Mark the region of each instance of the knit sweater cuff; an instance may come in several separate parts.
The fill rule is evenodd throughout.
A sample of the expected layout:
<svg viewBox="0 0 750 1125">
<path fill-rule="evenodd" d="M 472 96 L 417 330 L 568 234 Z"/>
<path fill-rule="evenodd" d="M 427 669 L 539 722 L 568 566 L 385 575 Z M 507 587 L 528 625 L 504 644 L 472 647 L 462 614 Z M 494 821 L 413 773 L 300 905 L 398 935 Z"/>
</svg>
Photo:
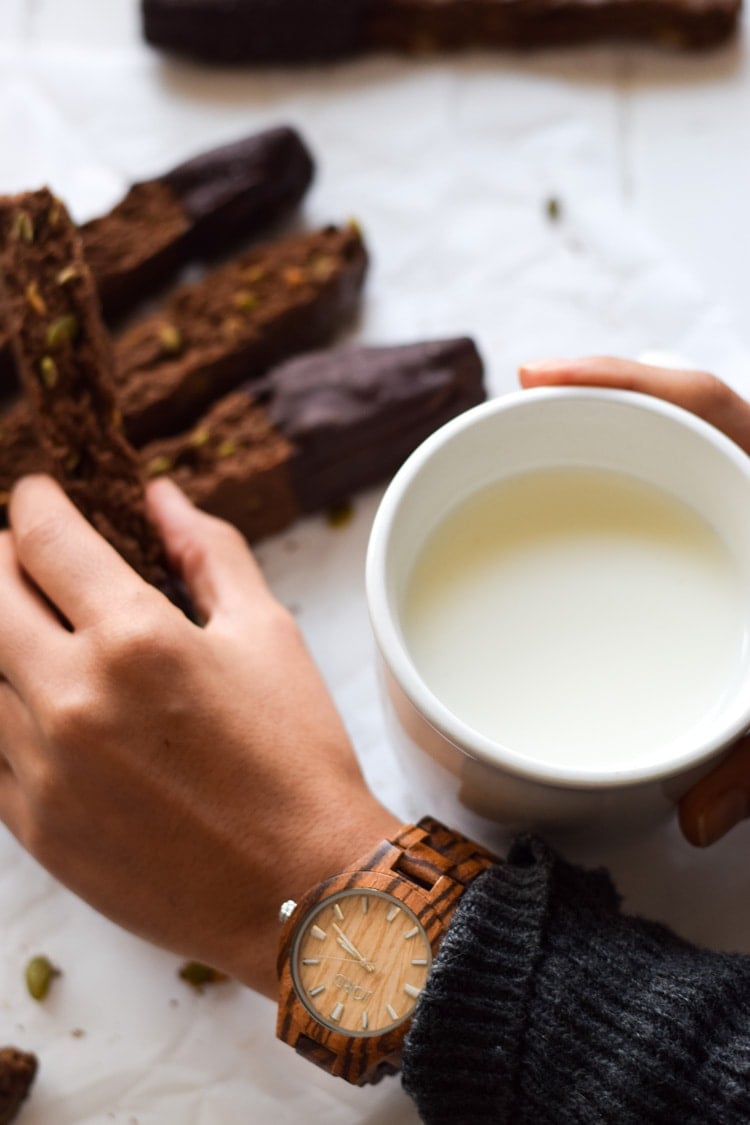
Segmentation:
<svg viewBox="0 0 750 1125">
<path fill-rule="evenodd" d="M 749 1121 L 750 1035 L 746 1013 L 750 1004 L 750 958 L 707 953 L 686 944 L 664 927 L 620 914 L 618 896 L 606 872 L 587 872 L 564 862 L 538 839 L 519 839 L 505 862 L 481 875 L 464 895 L 435 962 L 405 1043 L 403 1082 L 427 1125 L 494 1125 L 507 1121 L 519 1125 L 577 1125 L 616 1120 L 619 1125 L 707 1121 L 720 1105 L 722 1124 Z"/>
<path fill-rule="evenodd" d="M 441 947 L 408 1036 L 404 1053 L 403 1084 L 428 1122 L 459 1122 L 470 1105 L 473 1120 L 498 1122 L 510 1119 L 519 1051 L 524 1041 L 527 1001 L 547 912 L 547 872 L 544 864 L 512 863 L 513 850 L 506 863 L 491 869 L 477 879 L 464 896 Z"/>
</svg>

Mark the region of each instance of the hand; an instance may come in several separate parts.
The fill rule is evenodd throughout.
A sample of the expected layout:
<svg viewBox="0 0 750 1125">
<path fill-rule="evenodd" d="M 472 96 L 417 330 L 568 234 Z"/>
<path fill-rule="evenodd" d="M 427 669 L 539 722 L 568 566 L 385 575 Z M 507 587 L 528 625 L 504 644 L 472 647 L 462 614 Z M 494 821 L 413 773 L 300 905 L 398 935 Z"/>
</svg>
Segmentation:
<svg viewBox="0 0 750 1125">
<path fill-rule="evenodd" d="M 722 431 L 750 455 L 750 404 L 719 379 L 705 372 L 667 369 L 609 357 L 589 357 L 570 360 L 561 359 L 547 360 L 522 366 L 519 373 L 523 388 L 562 385 L 602 386 L 635 391 L 655 396 L 687 409 Z M 716 841 L 741 820 L 750 815 L 750 737 L 744 737 L 735 745 L 727 758 L 683 796 L 679 808 L 680 825 L 685 837 L 696 846 L 706 846 Z"/>
<path fill-rule="evenodd" d="M 279 904 L 341 869 L 393 831 L 398 822 L 368 793 L 344 729 L 291 616 L 272 597 L 243 539 L 231 526 L 197 511 L 169 481 L 154 482 L 147 493 L 151 515 L 204 620 L 205 628 L 194 626 L 157 591 L 143 582 L 90 526 L 49 478 L 32 476 L 19 483 L 9 503 L 10 529 L 0 536 L 0 817 L 28 850 L 73 891 L 122 925 L 180 954 L 204 961 L 273 996 Z"/>
</svg>

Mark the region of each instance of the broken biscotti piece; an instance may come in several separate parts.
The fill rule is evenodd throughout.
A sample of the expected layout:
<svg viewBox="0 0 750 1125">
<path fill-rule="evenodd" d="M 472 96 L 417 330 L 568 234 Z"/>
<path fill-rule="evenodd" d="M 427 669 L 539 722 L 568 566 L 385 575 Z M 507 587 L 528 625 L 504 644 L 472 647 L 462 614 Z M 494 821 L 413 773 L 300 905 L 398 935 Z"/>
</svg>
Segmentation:
<svg viewBox="0 0 750 1125">
<path fill-rule="evenodd" d="M 342 228 L 332 227 L 259 245 L 204 276 L 199 282 L 177 288 L 155 314 L 133 325 L 117 339 L 115 381 L 127 435 L 134 445 L 187 429 L 213 400 L 291 355 L 328 343 L 357 309 L 367 266 L 367 254 L 358 226 L 354 222 Z"/>
<path fill-rule="evenodd" d="M 146 515 L 143 480 L 137 455 L 125 439 L 113 388 L 113 360 L 109 342 L 102 324 L 94 283 L 83 257 L 80 237 L 61 202 L 46 189 L 0 200 L 1 282 L 15 362 L 27 396 L 36 437 L 48 471 L 54 475 L 83 514 L 139 574 L 185 608 L 169 571 L 161 543 Z"/>
<path fill-rule="evenodd" d="M 275 368 L 267 376 L 228 395 L 204 415 L 192 432 L 152 444 L 142 450 L 145 470 L 151 476 L 169 474 L 198 506 L 235 524 L 251 542 L 280 531 L 301 516 L 337 506 L 357 492 L 387 480 L 415 448 L 439 426 L 485 398 L 482 361 L 472 340 L 464 338 L 400 346 L 348 348 L 310 353 Z"/>
<path fill-rule="evenodd" d="M 107 319 L 129 311 L 192 259 L 212 258 L 266 229 L 299 203 L 312 181 L 315 166 L 305 143 L 295 130 L 282 125 L 201 154 L 158 177 L 133 185 L 111 212 L 80 226 L 84 253 L 96 282 L 104 314 Z M 7 398 L 18 389 L 6 331 L 0 330 L 0 391 Z"/>
<path fill-rule="evenodd" d="M 0 1125 L 9 1125 L 16 1117 L 23 1103 L 28 1096 L 38 1069 L 38 1062 L 34 1055 L 9 1046 L 0 1048 Z"/>
<path fill-rule="evenodd" d="M 737 29 L 742 0 L 303 0 L 245 0 L 241 5 L 234 0 L 142 0 L 143 31 L 146 40 L 156 47 L 216 63 L 296 63 L 334 59 L 380 50 L 413 52 L 547 47 L 613 40 L 638 40 L 691 49 L 710 48 L 728 39 Z"/>
</svg>

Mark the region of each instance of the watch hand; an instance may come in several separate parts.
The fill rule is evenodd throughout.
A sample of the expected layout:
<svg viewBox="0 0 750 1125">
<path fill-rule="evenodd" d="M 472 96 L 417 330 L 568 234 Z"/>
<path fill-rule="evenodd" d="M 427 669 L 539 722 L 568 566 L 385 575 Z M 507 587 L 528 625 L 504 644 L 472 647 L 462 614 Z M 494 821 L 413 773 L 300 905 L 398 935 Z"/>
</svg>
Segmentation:
<svg viewBox="0 0 750 1125">
<path fill-rule="evenodd" d="M 349 957 L 339 957 L 331 955 L 318 955 L 312 959 L 313 961 L 332 960 L 348 963 L 357 964 L 362 964 L 362 962 L 359 958 Z"/>
<path fill-rule="evenodd" d="M 337 940 L 340 945 L 348 952 L 359 961 L 360 964 L 369 972 L 375 972 L 375 965 L 366 959 L 362 955 L 348 938 L 341 928 L 335 923 L 333 923 L 333 928 L 338 935 Z"/>
<path fill-rule="evenodd" d="M 361 954 L 356 948 L 341 928 L 335 923 L 333 923 L 333 928 L 337 934 L 339 943 L 353 955 L 363 961 L 364 959 Z"/>
</svg>

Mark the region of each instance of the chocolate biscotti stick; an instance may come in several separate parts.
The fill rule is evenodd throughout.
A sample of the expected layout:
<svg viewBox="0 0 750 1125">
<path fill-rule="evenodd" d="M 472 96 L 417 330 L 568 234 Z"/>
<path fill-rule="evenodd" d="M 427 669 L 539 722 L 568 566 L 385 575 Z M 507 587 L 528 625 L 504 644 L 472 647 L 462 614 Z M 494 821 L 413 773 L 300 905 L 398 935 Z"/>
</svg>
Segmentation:
<svg viewBox="0 0 750 1125">
<path fill-rule="evenodd" d="M 729 39 L 737 29 L 742 0 L 447 0 L 374 0 L 368 33 L 374 46 L 403 52 L 452 51 L 473 48 L 544 48 L 604 41 L 643 41 L 681 49 L 709 49 Z"/>
<path fill-rule="evenodd" d="M 142 577 L 179 601 L 169 570 L 161 543 L 146 514 L 143 479 L 137 456 L 124 437 L 113 385 L 113 356 L 101 319 L 95 286 L 83 256 L 80 236 L 60 201 L 45 189 L 0 200 L 0 234 L 4 248 L 0 262 L 0 275 L 15 361 L 28 399 L 38 443 L 50 471 L 84 515 Z"/>
<path fill-rule="evenodd" d="M 298 63 L 329 60 L 348 56 L 366 49 L 366 19 L 373 0 L 245 0 L 241 4 L 234 0 L 142 0 L 142 22 L 145 40 L 154 46 L 216 63 L 271 62 Z"/>
<path fill-rule="evenodd" d="M 368 257 L 358 227 L 351 225 L 343 229 L 331 228 L 260 246 L 232 262 L 207 274 L 201 282 L 177 290 L 157 312 L 134 325 L 114 342 L 115 375 L 119 405 L 128 437 L 136 446 L 190 426 L 215 397 L 291 355 L 330 341 L 358 305 Z M 43 467 L 27 403 L 19 401 L 0 415 L 0 509 L 4 508 L 10 487 L 19 476 Z"/>
<path fill-rule="evenodd" d="M 388 479 L 417 445 L 442 424 L 485 398 L 482 363 L 473 341 L 464 338 L 392 347 L 348 348 L 311 353 L 276 367 L 264 379 L 231 393 L 209 410 L 190 433 L 148 445 L 142 452 L 145 470 L 151 477 L 168 473 L 198 506 L 235 524 L 253 542 L 288 527 L 297 517 L 337 506 L 357 492 Z"/>
<path fill-rule="evenodd" d="M 134 445 L 186 429 L 213 400 L 248 379 L 264 373 L 270 366 L 294 354 L 328 343 L 357 309 L 367 266 L 367 254 L 358 226 L 351 224 L 343 228 L 331 227 L 257 246 L 223 266 L 209 272 L 199 282 L 177 288 L 155 314 L 135 324 L 117 339 L 115 379 L 127 435 Z"/>
<path fill-rule="evenodd" d="M 34 1055 L 12 1047 L 0 1047 L 0 1125 L 8 1125 L 14 1121 L 29 1093 L 38 1069 L 38 1061 Z"/>
<path fill-rule="evenodd" d="M 134 185 L 110 213 L 81 225 L 84 253 L 96 281 L 105 319 L 130 311 L 191 260 L 213 258 L 271 226 L 301 201 L 314 176 L 314 162 L 301 136 L 293 129 L 282 125 L 201 154 L 158 177 Z M 10 398 L 18 389 L 6 329 L 0 325 L 0 396 Z"/>
<path fill-rule="evenodd" d="M 105 317 L 128 311 L 187 262 L 195 259 L 214 258 L 267 228 L 298 204 L 308 189 L 314 174 L 314 162 L 301 136 L 293 129 L 282 125 L 198 155 L 161 176 L 132 186 L 122 201 L 110 213 L 81 225 L 84 254 L 95 277 Z"/>
<path fill-rule="evenodd" d="M 742 0 L 335 0 L 245 0 L 240 5 L 234 0 L 142 0 L 143 29 L 146 40 L 156 47 L 216 63 L 299 63 L 347 57 L 369 51 L 387 50 L 404 52 L 447 51 L 469 48 L 488 49 L 537 48 L 612 40 L 639 40 L 688 49 L 712 48 L 736 32 Z"/>
</svg>

